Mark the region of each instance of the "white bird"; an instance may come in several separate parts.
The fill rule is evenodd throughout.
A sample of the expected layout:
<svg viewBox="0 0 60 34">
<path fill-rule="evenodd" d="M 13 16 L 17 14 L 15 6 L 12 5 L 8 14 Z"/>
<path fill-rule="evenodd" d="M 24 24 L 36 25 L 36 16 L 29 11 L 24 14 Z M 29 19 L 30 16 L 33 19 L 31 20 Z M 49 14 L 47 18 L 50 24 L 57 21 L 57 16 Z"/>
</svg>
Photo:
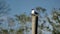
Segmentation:
<svg viewBox="0 0 60 34">
<path fill-rule="evenodd" d="M 35 11 L 33 8 L 31 13 L 34 14 L 34 10 Z"/>
<path fill-rule="evenodd" d="M 33 8 L 31 13 L 34 14 L 38 14 Z"/>
</svg>

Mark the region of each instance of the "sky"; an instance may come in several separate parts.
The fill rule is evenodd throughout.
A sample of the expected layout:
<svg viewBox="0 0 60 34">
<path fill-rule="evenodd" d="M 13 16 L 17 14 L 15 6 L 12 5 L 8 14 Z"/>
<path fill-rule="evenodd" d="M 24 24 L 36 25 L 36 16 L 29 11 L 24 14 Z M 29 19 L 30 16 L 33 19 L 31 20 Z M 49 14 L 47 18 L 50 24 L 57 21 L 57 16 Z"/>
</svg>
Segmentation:
<svg viewBox="0 0 60 34">
<path fill-rule="evenodd" d="M 46 10 L 48 14 L 50 13 L 53 8 L 60 8 L 60 0 L 6 0 L 6 2 L 11 6 L 9 7 L 13 10 L 10 11 L 11 14 L 10 15 L 20 14 L 24 12 L 26 12 L 28 15 L 31 11 L 31 9 L 36 8 L 38 6 L 48 9 Z"/>
</svg>

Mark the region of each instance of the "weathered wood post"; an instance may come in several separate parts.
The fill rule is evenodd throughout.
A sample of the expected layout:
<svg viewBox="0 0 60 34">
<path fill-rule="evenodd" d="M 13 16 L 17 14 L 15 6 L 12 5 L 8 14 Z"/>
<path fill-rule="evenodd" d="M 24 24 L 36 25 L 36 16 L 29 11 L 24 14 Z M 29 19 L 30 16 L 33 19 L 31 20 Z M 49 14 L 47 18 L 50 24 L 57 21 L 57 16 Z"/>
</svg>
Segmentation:
<svg viewBox="0 0 60 34">
<path fill-rule="evenodd" d="M 37 30 L 38 24 L 38 13 L 33 10 L 32 11 L 32 15 L 31 13 L 32 19 L 32 34 L 37 34 Z"/>
</svg>

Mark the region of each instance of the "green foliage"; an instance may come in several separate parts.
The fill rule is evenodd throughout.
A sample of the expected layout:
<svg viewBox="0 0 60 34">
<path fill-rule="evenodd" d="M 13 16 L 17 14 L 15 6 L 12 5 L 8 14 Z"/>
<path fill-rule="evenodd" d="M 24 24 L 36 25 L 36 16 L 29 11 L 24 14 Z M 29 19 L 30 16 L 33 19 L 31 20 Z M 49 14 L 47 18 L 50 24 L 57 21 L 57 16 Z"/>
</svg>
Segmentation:
<svg viewBox="0 0 60 34">
<path fill-rule="evenodd" d="M 23 33 L 24 29 L 19 29 L 17 32 L 17 34 L 23 34 L 24 32 Z"/>
<path fill-rule="evenodd" d="M 8 30 L 3 29 L 3 31 L 2 29 L 3 34 L 8 34 Z"/>
<path fill-rule="evenodd" d="M 1 30 L 4 32 L 8 32 L 8 30 Z"/>
<path fill-rule="evenodd" d="M 13 32 L 14 30 L 15 29 L 10 29 L 10 32 Z"/>
</svg>

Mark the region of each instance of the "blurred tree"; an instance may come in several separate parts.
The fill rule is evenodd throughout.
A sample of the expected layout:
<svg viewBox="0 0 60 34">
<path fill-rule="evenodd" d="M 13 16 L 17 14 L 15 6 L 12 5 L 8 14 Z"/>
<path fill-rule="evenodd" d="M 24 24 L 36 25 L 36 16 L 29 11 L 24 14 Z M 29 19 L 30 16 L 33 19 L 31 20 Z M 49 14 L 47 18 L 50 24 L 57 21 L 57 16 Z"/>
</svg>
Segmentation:
<svg viewBox="0 0 60 34">
<path fill-rule="evenodd" d="M 23 31 L 27 31 L 28 29 L 26 25 L 28 21 L 29 23 L 31 21 L 29 16 L 28 16 L 24 13 L 20 15 L 16 15 L 17 19 L 21 25 L 21 28 L 25 30 Z M 26 32 L 26 34 L 27 34 L 27 33 Z"/>
<path fill-rule="evenodd" d="M 14 26 L 15 24 L 15 20 L 13 18 L 9 17 L 7 17 L 8 25 L 10 28 Z"/>
<path fill-rule="evenodd" d="M 6 2 L 5 0 L 0 0 L 0 17 L 8 14 L 8 10 L 9 12 L 11 10 L 9 6 Z M 2 34 L 8 34 L 8 30 L 1 29 L 2 27 L 0 27 L 0 30 L 4 33 Z M 1 25 L 4 20 L 5 19 L 0 19 L 0 26 L 1 26 Z"/>
<path fill-rule="evenodd" d="M 49 28 L 49 27 L 46 27 L 46 26 L 44 27 L 44 24 L 47 22 L 48 22 L 52 27 L 54 29 L 52 30 L 52 34 L 59 34 L 60 33 L 60 10 L 59 9 L 58 10 L 54 8 L 53 11 L 51 12 L 52 14 L 47 15 L 45 17 L 41 18 L 39 21 L 41 23 L 41 22 L 44 22 L 41 25 L 38 25 L 40 29 L 39 28 L 41 34 L 43 34 L 41 33 L 41 30 L 43 30 L 44 28 L 47 28 L 48 31 L 51 31 Z M 44 20 L 43 18 L 45 18 L 46 20 Z M 38 8 L 41 9 L 41 8 Z M 40 16 L 40 14 L 39 15 Z M 40 11 L 40 10 L 39 11 Z M 51 15 L 51 16 L 50 16 Z M 40 18 L 40 17 L 39 17 Z M 43 20 L 42 20 L 43 19 Z"/>
<path fill-rule="evenodd" d="M 3 0 L 0 0 L 0 16 L 2 16 L 8 13 L 8 11 L 12 10 L 10 9 L 8 4 Z"/>
<path fill-rule="evenodd" d="M 9 17 L 7 17 L 8 25 L 10 34 L 14 34 L 14 29 L 13 28 L 15 25 L 15 20 L 13 18 Z"/>
<path fill-rule="evenodd" d="M 1 34 L 2 34 L 1 30 L 0 33 Z"/>
<path fill-rule="evenodd" d="M 3 34 L 8 34 L 8 30 L 4 29 L 2 31 Z"/>
<path fill-rule="evenodd" d="M 10 11 L 9 5 L 3 0 L 0 0 L 0 17 L 7 14 L 8 12 L 9 11 Z M 4 20 L 5 19 L 0 19 L 0 26 Z"/>
<path fill-rule="evenodd" d="M 14 32 L 15 34 L 14 29 L 11 29 L 9 30 L 10 34 L 14 34 Z"/>
<path fill-rule="evenodd" d="M 30 21 L 30 17 L 23 13 L 24 14 L 18 15 L 16 15 L 18 22 L 19 20 L 22 24 L 26 24 L 25 23 Z"/>
<path fill-rule="evenodd" d="M 53 28 L 52 34 L 59 34 L 60 33 L 60 11 L 55 9 L 53 10 L 51 19 L 49 17 L 47 17 L 48 21 L 52 26 Z M 53 20 L 51 21 L 51 20 Z"/>
<path fill-rule="evenodd" d="M 43 14 L 46 10 L 46 9 L 38 6 L 37 8 L 36 6 L 36 11 L 37 9 L 38 13 L 43 12 Z"/>
<path fill-rule="evenodd" d="M 24 29 L 19 29 L 17 32 L 17 34 L 25 34 L 23 33 Z"/>
</svg>

